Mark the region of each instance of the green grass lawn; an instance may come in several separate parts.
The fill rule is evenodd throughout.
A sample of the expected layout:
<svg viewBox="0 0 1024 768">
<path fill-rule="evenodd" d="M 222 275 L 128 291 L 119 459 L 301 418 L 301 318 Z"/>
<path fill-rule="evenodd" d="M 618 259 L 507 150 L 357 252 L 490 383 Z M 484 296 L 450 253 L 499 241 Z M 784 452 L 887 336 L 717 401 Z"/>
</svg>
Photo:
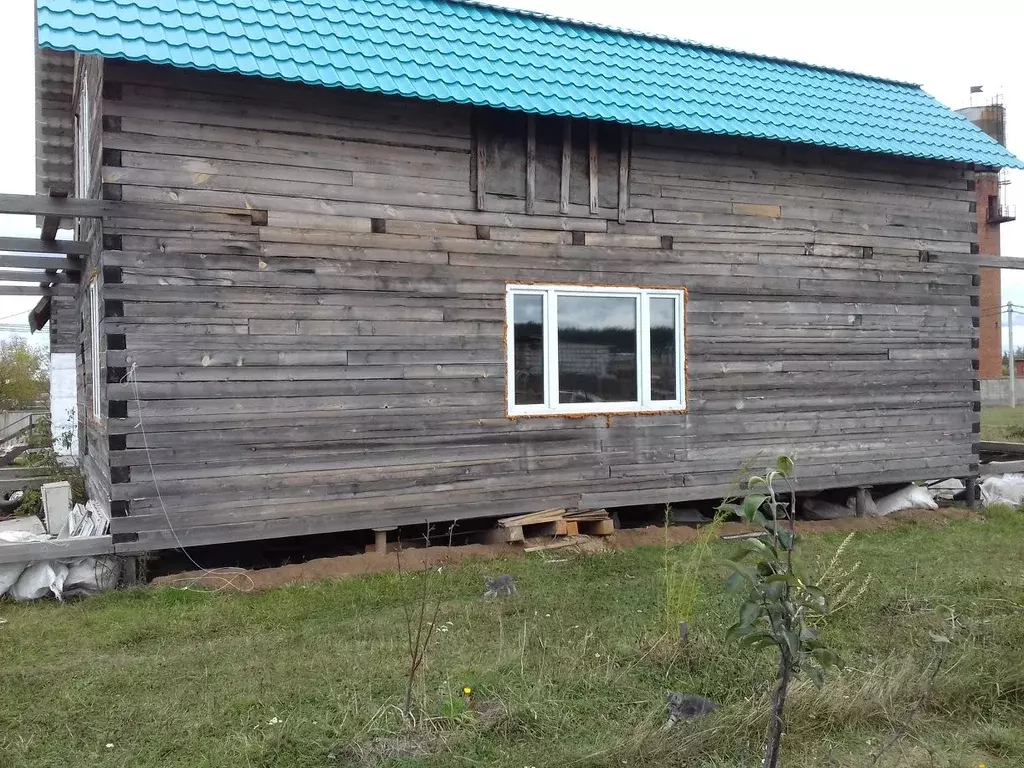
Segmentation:
<svg viewBox="0 0 1024 768">
<path fill-rule="evenodd" d="M 138 588 L 71 604 L 0 605 L 0 767 L 184 767 L 437 766 L 758 766 L 766 696 L 775 664 L 770 654 L 723 645 L 722 637 L 736 610 L 737 598 L 721 596 L 722 568 L 717 562 L 732 546 L 715 543 L 702 575 L 687 647 L 666 636 L 661 610 L 664 551 L 658 547 L 581 556 L 550 552 L 505 560 L 475 561 L 429 579 L 444 599 L 416 697 L 423 711 L 416 724 L 403 723 L 398 711 L 406 680 L 406 626 L 402 607 L 418 595 L 417 576 L 388 574 L 247 594 Z M 1022 766 L 1024 753 L 1024 513 L 992 509 L 986 519 L 940 525 L 908 523 L 893 531 L 855 535 L 840 564 L 873 577 L 861 599 L 831 617 L 824 634 L 843 653 L 845 670 L 830 673 L 823 692 L 803 681 L 792 691 L 784 763 L 789 766 L 869 767 L 878 748 L 890 742 L 877 766 Z M 723 705 L 721 712 L 663 733 L 665 695 L 669 690 L 700 693 Z M 811 567 L 822 567 L 845 537 L 832 534 L 803 537 L 802 556 Z M 512 573 L 518 581 L 518 597 L 483 599 L 484 577 Z M 452 717 L 452 697 L 468 684 L 473 690 L 471 711 Z M 683 546 L 671 556 L 686 557 L 695 550 Z M 949 645 L 934 642 L 930 634 L 948 636 Z"/>
<path fill-rule="evenodd" d="M 1013 408 L 1006 406 L 984 406 L 981 412 L 981 440 L 998 441 L 1024 442 L 1024 407 Z"/>
</svg>

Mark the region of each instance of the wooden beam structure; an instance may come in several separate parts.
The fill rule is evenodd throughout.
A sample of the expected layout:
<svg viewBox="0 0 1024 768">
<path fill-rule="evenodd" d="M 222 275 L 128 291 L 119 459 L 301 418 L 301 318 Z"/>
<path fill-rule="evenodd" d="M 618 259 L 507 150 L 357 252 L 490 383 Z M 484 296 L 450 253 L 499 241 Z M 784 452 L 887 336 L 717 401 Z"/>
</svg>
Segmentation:
<svg viewBox="0 0 1024 768">
<path fill-rule="evenodd" d="M 41 330 L 50 321 L 52 310 L 52 301 L 50 296 L 43 296 L 29 313 L 28 318 L 30 330 L 34 333 Z"/>
<path fill-rule="evenodd" d="M 81 269 L 81 262 L 76 258 L 63 258 L 47 256 L 0 253 L 0 268 L 4 268 L 40 270 L 58 270 L 77 271 Z"/>
<path fill-rule="evenodd" d="M 43 219 L 41 230 L 41 240 L 45 242 L 51 242 L 55 241 L 57 232 L 60 227 L 62 218 L 59 214 L 46 214 Z M 49 199 L 60 200 L 67 199 L 69 194 L 67 189 L 59 188 L 50 188 L 49 193 Z"/>
<path fill-rule="evenodd" d="M 59 229 L 75 219 L 109 217 L 123 219 L 182 221 L 203 217 L 261 226 L 268 225 L 267 210 L 221 206 L 145 203 L 73 198 L 65 188 L 51 188 L 47 195 L 0 194 L 0 214 L 42 216 L 40 238 L 0 237 L 0 296 L 41 296 L 40 300 L 28 315 L 29 327 L 33 332 L 41 330 L 50 319 L 52 310 L 51 297 L 64 292 L 59 286 L 77 282 L 82 269 L 81 257 L 88 256 L 92 247 L 89 242 L 56 239 Z"/>
<path fill-rule="evenodd" d="M 44 241 L 40 239 L 11 237 L 0 237 L 0 252 L 9 251 L 43 254 L 54 254 L 74 256 L 79 255 L 87 255 L 90 251 L 90 246 L 87 242 L 71 240 L 60 240 Z"/>
<path fill-rule="evenodd" d="M 13 296 L 51 296 L 55 295 L 59 290 L 55 287 L 40 284 L 36 285 L 15 285 L 0 283 L 0 295 Z"/>
<path fill-rule="evenodd" d="M 67 273 L 57 272 L 53 272 L 49 269 L 43 270 L 26 270 L 22 271 L 5 269 L 0 269 L 0 283 L 9 282 L 22 283 L 26 282 L 67 283 L 72 281 Z M 2 262 L 2 256 L 0 256 L 0 265 Z"/>
</svg>

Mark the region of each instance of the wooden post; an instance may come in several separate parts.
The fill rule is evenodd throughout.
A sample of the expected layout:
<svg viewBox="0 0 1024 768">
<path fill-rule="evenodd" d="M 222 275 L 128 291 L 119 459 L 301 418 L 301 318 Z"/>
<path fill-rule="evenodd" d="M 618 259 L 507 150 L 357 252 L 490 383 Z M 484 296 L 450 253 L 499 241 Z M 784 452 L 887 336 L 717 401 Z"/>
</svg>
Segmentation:
<svg viewBox="0 0 1024 768">
<path fill-rule="evenodd" d="M 476 191 L 476 206 L 477 210 L 485 210 L 485 195 L 486 185 L 485 181 L 486 159 L 485 143 L 479 113 L 477 113 L 474 123 L 475 137 L 475 169 Z"/>
<path fill-rule="evenodd" d="M 967 498 L 967 505 L 969 509 L 974 510 L 980 508 L 980 503 L 978 489 L 978 476 L 971 476 L 964 479 Z"/>
<path fill-rule="evenodd" d="M 536 190 L 536 117 L 528 114 L 527 119 L 526 150 L 526 178 L 525 201 L 525 214 L 533 214 L 535 210 Z"/>
<path fill-rule="evenodd" d="M 570 190 L 570 181 L 572 146 L 572 122 L 570 118 L 563 119 L 563 140 L 561 170 L 559 211 L 564 214 L 569 212 Z"/>
<path fill-rule="evenodd" d="M 626 220 L 626 212 L 628 207 L 629 191 L 628 187 L 630 152 L 630 144 L 631 134 L 629 126 L 623 125 L 621 129 L 618 188 L 618 222 L 623 225 Z"/>
<path fill-rule="evenodd" d="M 395 527 L 388 527 L 386 528 L 377 528 L 373 530 L 375 536 L 374 551 L 378 553 L 383 554 L 387 552 L 387 532 L 395 530 Z"/>
<path fill-rule="evenodd" d="M 133 556 L 122 556 L 118 558 L 119 569 L 117 585 L 120 588 L 130 588 L 138 585 L 139 577 L 138 558 Z"/>
<path fill-rule="evenodd" d="M 856 492 L 856 517 L 863 517 L 867 515 L 869 507 L 872 503 L 870 492 L 871 486 L 858 486 Z"/>
<path fill-rule="evenodd" d="M 599 209 L 598 153 L 598 135 L 597 131 L 598 127 L 596 121 L 590 121 L 589 126 L 589 197 L 590 213 L 597 213 Z"/>
</svg>

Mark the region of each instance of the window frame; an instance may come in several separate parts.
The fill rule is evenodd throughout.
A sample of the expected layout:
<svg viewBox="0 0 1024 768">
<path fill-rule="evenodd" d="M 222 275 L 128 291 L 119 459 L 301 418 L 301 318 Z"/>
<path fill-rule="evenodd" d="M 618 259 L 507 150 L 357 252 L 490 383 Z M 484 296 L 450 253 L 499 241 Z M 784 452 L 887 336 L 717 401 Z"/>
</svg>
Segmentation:
<svg viewBox="0 0 1024 768">
<path fill-rule="evenodd" d="M 101 378 L 102 368 L 100 364 L 100 334 L 99 297 L 97 280 L 93 279 L 89 284 L 88 293 L 90 332 L 90 349 L 89 372 L 91 380 L 90 403 L 90 414 L 93 421 L 101 423 L 103 419 L 100 376 Z"/>
<path fill-rule="evenodd" d="M 83 71 L 80 83 L 78 106 L 75 115 L 76 165 L 74 169 L 75 181 L 75 196 L 81 199 L 89 198 L 91 179 L 90 150 L 89 145 L 91 141 L 89 81 L 87 73 Z"/>
<path fill-rule="evenodd" d="M 506 283 L 505 323 L 506 371 L 506 415 L 510 417 L 533 416 L 559 416 L 678 412 L 687 412 L 686 381 L 686 347 L 685 312 L 687 297 L 687 288 L 644 288 L 638 287 L 559 284 Z M 615 298 L 627 297 L 636 299 L 637 324 L 637 400 L 628 402 L 558 403 L 559 387 L 557 302 L 559 296 L 595 296 Z M 538 295 L 542 297 L 542 326 L 544 373 L 544 404 L 515 405 L 514 297 L 518 295 Z M 674 298 L 676 306 L 676 366 L 677 398 L 673 400 L 655 400 L 651 398 L 650 298 Z"/>
</svg>

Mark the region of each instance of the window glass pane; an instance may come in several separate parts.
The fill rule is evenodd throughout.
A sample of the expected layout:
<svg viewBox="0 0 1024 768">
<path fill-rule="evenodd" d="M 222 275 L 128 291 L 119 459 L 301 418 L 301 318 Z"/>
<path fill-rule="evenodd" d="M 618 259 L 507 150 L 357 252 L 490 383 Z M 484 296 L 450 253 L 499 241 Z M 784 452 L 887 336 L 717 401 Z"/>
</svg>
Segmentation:
<svg viewBox="0 0 1024 768">
<path fill-rule="evenodd" d="M 632 402 L 637 401 L 637 299 L 632 297 L 580 296 L 560 296 L 557 301 L 558 331 L 559 403 Z"/>
<path fill-rule="evenodd" d="M 513 350 L 514 382 L 514 405 L 544 404 L 543 301 L 543 295 L 513 295 Z"/>
<path fill-rule="evenodd" d="M 676 299 L 667 297 L 651 297 L 650 302 L 650 335 L 651 401 L 678 400 L 677 378 L 676 319 Z"/>
</svg>

